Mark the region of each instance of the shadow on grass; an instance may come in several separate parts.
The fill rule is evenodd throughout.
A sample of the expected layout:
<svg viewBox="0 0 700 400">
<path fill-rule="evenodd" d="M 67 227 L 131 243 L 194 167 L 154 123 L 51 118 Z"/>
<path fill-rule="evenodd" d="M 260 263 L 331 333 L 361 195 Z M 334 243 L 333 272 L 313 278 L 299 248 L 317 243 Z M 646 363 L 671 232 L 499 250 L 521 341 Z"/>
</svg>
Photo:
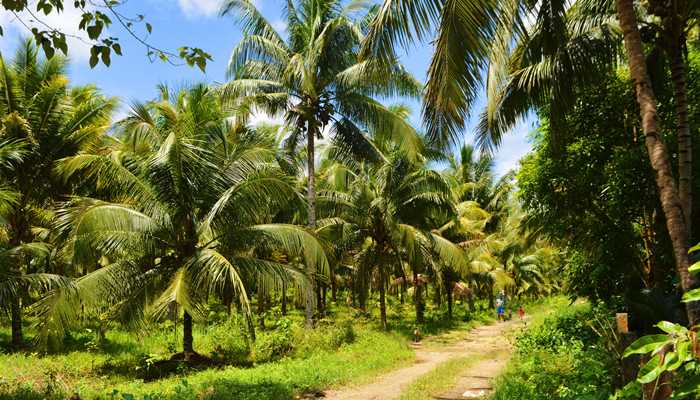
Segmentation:
<svg viewBox="0 0 700 400">
<path fill-rule="evenodd" d="M 295 391 L 292 387 L 280 383 L 263 381 L 255 383 L 244 383 L 236 379 L 219 378 L 211 381 L 206 381 L 196 385 L 191 385 L 185 380 L 168 389 L 167 393 L 159 392 L 154 392 L 147 394 L 134 394 L 126 390 L 122 392 L 115 390 L 110 393 L 106 393 L 97 397 L 77 394 L 80 399 L 141 400 L 169 400 L 202 399 L 212 400 L 235 399 L 242 400 L 267 399 L 290 400 L 294 398 Z M 44 390 L 25 386 L 8 389 L 0 388 L 0 400 L 54 400 L 65 399 L 76 395 L 76 393 L 66 393 L 58 391 L 48 392 Z"/>
<path fill-rule="evenodd" d="M 455 311 L 451 318 L 445 310 L 436 310 L 425 314 L 424 322 L 420 324 L 416 323 L 415 318 L 407 318 L 401 315 L 388 318 L 388 322 L 390 331 L 397 333 L 408 340 L 413 340 L 415 328 L 419 326 L 422 337 L 435 336 L 459 329 L 470 329 L 469 322 L 475 325 L 488 323 L 494 320 L 488 308 L 479 307 L 473 312 L 463 310 Z"/>
</svg>

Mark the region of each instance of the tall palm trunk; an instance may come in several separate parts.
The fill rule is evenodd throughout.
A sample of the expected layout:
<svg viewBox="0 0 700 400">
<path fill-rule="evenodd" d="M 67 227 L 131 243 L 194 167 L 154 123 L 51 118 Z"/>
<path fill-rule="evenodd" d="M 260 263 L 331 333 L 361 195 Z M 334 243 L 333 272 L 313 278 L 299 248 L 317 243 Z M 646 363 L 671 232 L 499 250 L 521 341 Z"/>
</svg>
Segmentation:
<svg viewBox="0 0 700 400">
<path fill-rule="evenodd" d="M 416 271 L 413 272 L 414 296 L 414 300 L 416 316 L 416 323 L 423 323 L 424 317 L 423 303 L 422 296 L 422 286 L 419 281 L 419 277 Z"/>
<path fill-rule="evenodd" d="M 385 274 L 383 270 L 380 265 L 379 276 L 379 283 L 380 305 L 380 317 L 383 331 L 388 329 L 387 321 L 386 308 L 386 289 Z"/>
<path fill-rule="evenodd" d="M 674 43 L 671 58 L 671 73 L 674 91 L 674 95 L 676 110 L 678 145 L 679 159 L 678 158 L 679 184 L 679 195 L 682 209 L 685 220 L 688 238 L 690 238 L 692 231 L 692 143 L 690 132 L 685 63 L 683 57 L 683 48 L 682 43 Z"/>
<path fill-rule="evenodd" d="M 308 175 L 307 190 L 308 212 L 308 219 L 309 227 L 314 231 L 316 227 L 316 204 L 315 181 L 315 140 L 316 130 L 310 126 L 307 135 L 307 161 Z M 314 294 L 307 296 L 305 312 L 306 324 L 307 328 L 312 328 L 314 323 L 313 319 L 314 315 Z M 315 275 L 316 271 L 310 266 L 309 273 L 313 291 L 317 290 Z"/>
<path fill-rule="evenodd" d="M 22 319 L 22 314 L 21 299 L 18 293 L 11 301 L 11 324 L 12 346 L 15 348 L 19 348 L 23 346 Z"/>
<path fill-rule="evenodd" d="M 24 345 L 23 334 L 23 329 L 22 304 L 21 297 L 24 292 L 24 287 L 18 287 L 14 298 L 12 298 L 10 308 L 12 347 L 16 348 L 20 348 Z M 25 224 L 21 212 L 14 216 L 12 227 L 12 235 L 9 242 L 11 247 L 17 247 L 22 243 L 22 239 L 25 235 Z M 22 276 L 22 265 L 26 265 L 24 257 L 20 255 L 16 265 L 13 269 L 13 273 L 17 276 Z M 21 207 L 20 211 L 25 207 Z"/>
<path fill-rule="evenodd" d="M 647 70 L 645 57 L 643 52 L 641 38 L 638 28 L 632 0 L 616 0 L 617 12 L 624 39 L 632 78 L 635 84 L 646 145 L 652 167 L 655 172 L 655 176 L 662 207 L 666 218 L 666 223 L 672 242 L 676 264 L 676 268 L 684 292 L 693 288 L 695 284 L 693 277 L 688 273 L 689 259 L 687 252 L 688 248 L 688 234 L 679 195 L 671 169 L 667 149 L 659 135 L 658 118 L 656 101 Z M 690 322 L 693 326 L 699 322 L 696 304 L 687 304 L 687 314 Z"/>
<path fill-rule="evenodd" d="M 451 320 L 453 312 L 453 285 L 452 283 L 448 281 L 448 284 L 446 290 L 445 289 L 448 309 L 448 316 Z"/>
<path fill-rule="evenodd" d="M 185 311 L 183 317 L 183 351 L 186 357 L 188 353 L 194 353 L 193 346 L 193 323 L 191 315 Z"/>
<path fill-rule="evenodd" d="M 287 299 L 286 286 L 286 282 L 282 281 L 281 296 L 281 314 L 284 316 L 288 315 L 287 314 Z"/>
</svg>

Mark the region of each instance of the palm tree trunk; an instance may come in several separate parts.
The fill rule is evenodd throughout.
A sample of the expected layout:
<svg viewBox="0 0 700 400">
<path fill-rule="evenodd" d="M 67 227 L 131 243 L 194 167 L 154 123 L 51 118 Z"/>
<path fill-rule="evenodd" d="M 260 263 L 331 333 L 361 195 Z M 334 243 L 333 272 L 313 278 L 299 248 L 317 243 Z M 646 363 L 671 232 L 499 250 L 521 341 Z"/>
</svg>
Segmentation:
<svg viewBox="0 0 700 400">
<path fill-rule="evenodd" d="M 282 281 L 281 296 L 281 314 L 284 316 L 288 315 L 287 314 L 287 300 L 286 287 L 286 283 Z"/>
<path fill-rule="evenodd" d="M 330 280 L 331 290 L 331 296 L 332 302 L 337 303 L 337 279 L 335 271 L 335 270 L 334 266 L 330 271 L 330 277 L 329 275 Z"/>
<path fill-rule="evenodd" d="M 451 289 L 452 284 L 448 281 L 448 286 L 446 289 L 446 297 L 448 309 L 448 316 L 451 320 L 452 317 L 453 311 L 453 298 L 452 287 Z"/>
<path fill-rule="evenodd" d="M 183 351 L 186 355 L 189 353 L 194 353 L 193 346 L 193 323 L 191 315 L 185 311 L 183 315 Z"/>
<path fill-rule="evenodd" d="M 682 45 L 678 43 L 673 46 L 671 60 L 671 73 L 674 90 L 674 96 L 676 109 L 678 144 L 679 160 L 678 158 L 679 182 L 679 194 L 681 205 L 685 219 L 687 234 L 690 239 L 692 228 L 691 218 L 692 210 L 692 142 L 690 130 L 688 104 L 686 80 L 686 71 L 683 53 Z"/>
<path fill-rule="evenodd" d="M 387 323 L 386 308 L 386 294 L 385 275 L 383 269 L 380 267 L 379 275 L 380 279 L 379 285 L 380 301 L 380 317 L 383 330 L 387 330 L 388 327 Z"/>
<path fill-rule="evenodd" d="M 416 271 L 413 272 L 414 296 L 414 300 L 416 315 L 416 323 L 423 323 L 424 318 L 422 294 L 422 285 L 420 284 L 418 275 Z"/>
<path fill-rule="evenodd" d="M 257 297 L 257 310 L 258 324 L 261 330 L 265 330 L 265 297 L 263 293 L 259 292 Z"/>
<path fill-rule="evenodd" d="M 14 348 L 18 348 L 22 347 L 24 343 L 23 339 L 22 326 L 22 311 L 21 300 L 18 294 L 15 297 L 11 299 L 11 325 L 12 345 Z"/>
<path fill-rule="evenodd" d="M 316 204 L 315 181 L 315 129 L 309 129 L 307 135 L 307 159 L 308 177 L 307 190 L 308 212 L 308 219 L 309 227 L 314 231 L 316 227 Z M 305 316 L 307 328 L 312 328 L 314 324 L 313 318 L 314 316 L 314 300 L 313 295 L 309 295 L 306 300 Z M 311 267 L 309 267 L 309 273 L 311 281 L 311 286 L 313 291 L 317 290 L 315 275 L 316 271 Z"/>
<path fill-rule="evenodd" d="M 623 34 L 625 47 L 627 52 L 631 74 L 635 85 L 647 150 L 655 176 L 662 207 L 666 218 L 666 223 L 672 243 L 676 262 L 676 269 L 680 279 L 682 290 L 686 292 L 695 286 L 695 281 L 688 271 L 689 261 L 688 252 L 688 235 L 678 190 L 673 176 L 666 147 L 659 135 L 658 118 L 656 101 L 647 70 L 645 57 L 643 52 L 641 38 L 638 28 L 632 0 L 616 0 L 618 17 Z M 694 304 L 688 304 L 686 309 L 689 320 L 692 326 L 698 323 L 698 307 Z"/>
</svg>

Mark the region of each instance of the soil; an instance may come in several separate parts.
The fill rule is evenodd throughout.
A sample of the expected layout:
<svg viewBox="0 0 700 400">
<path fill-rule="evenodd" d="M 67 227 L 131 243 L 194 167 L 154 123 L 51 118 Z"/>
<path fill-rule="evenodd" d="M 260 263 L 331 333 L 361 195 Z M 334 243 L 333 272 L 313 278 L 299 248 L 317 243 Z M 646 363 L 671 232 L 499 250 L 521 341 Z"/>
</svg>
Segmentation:
<svg viewBox="0 0 700 400">
<path fill-rule="evenodd" d="M 516 320 L 503 323 L 497 323 L 476 328 L 466 334 L 465 338 L 453 344 L 437 348 L 427 345 L 415 344 L 416 359 L 413 365 L 399 369 L 378 377 L 374 382 L 362 386 L 342 388 L 317 394 L 317 398 L 323 398 L 327 400 L 387 400 L 398 399 L 406 388 L 419 377 L 431 371 L 442 363 L 456 357 L 477 356 L 480 360 L 463 372 L 452 389 L 443 393 L 432 394 L 435 399 L 451 400 L 462 399 L 484 399 L 491 391 L 491 381 L 504 369 L 512 350 L 511 345 L 505 333 L 510 330 L 523 326 L 523 322 Z"/>
</svg>

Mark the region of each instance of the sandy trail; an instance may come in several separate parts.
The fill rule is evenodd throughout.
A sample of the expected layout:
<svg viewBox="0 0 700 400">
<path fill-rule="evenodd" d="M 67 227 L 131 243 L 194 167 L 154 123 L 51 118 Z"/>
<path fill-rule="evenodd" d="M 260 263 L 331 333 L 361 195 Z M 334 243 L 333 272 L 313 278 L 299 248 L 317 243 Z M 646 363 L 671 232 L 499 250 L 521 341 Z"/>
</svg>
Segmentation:
<svg viewBox="0 0 700 400">
<path fill-rule="evenodd" d="M 385 400 L 398 399 L 402 393 L 410 384 L 421 376 L 429 372 L 442 363 L 456 357 L 467 357 L 473 355 L 481 360 L 463 372 L 452 390 L 433 396 L 437 399 L 453 400 L 458 399 L 481 398 L 490 392 L 490 382 L 505 366 L 510 356 L 511 346 L 505 334 L 509 330 L 524 326 L 521 321 L 514 320 L 508 322 L 482 326 L 469 331 L 464 339 L 448 346 L 437 348 L 424 348 L 420 345 L 415 346 L 416 350 L 416 360 L 413 365 L 396 370 L 376 378 L 374 382 L 362 386 L 342 388 L 325 392 L 325 399 L 332 400 Z"/>
</svg>

